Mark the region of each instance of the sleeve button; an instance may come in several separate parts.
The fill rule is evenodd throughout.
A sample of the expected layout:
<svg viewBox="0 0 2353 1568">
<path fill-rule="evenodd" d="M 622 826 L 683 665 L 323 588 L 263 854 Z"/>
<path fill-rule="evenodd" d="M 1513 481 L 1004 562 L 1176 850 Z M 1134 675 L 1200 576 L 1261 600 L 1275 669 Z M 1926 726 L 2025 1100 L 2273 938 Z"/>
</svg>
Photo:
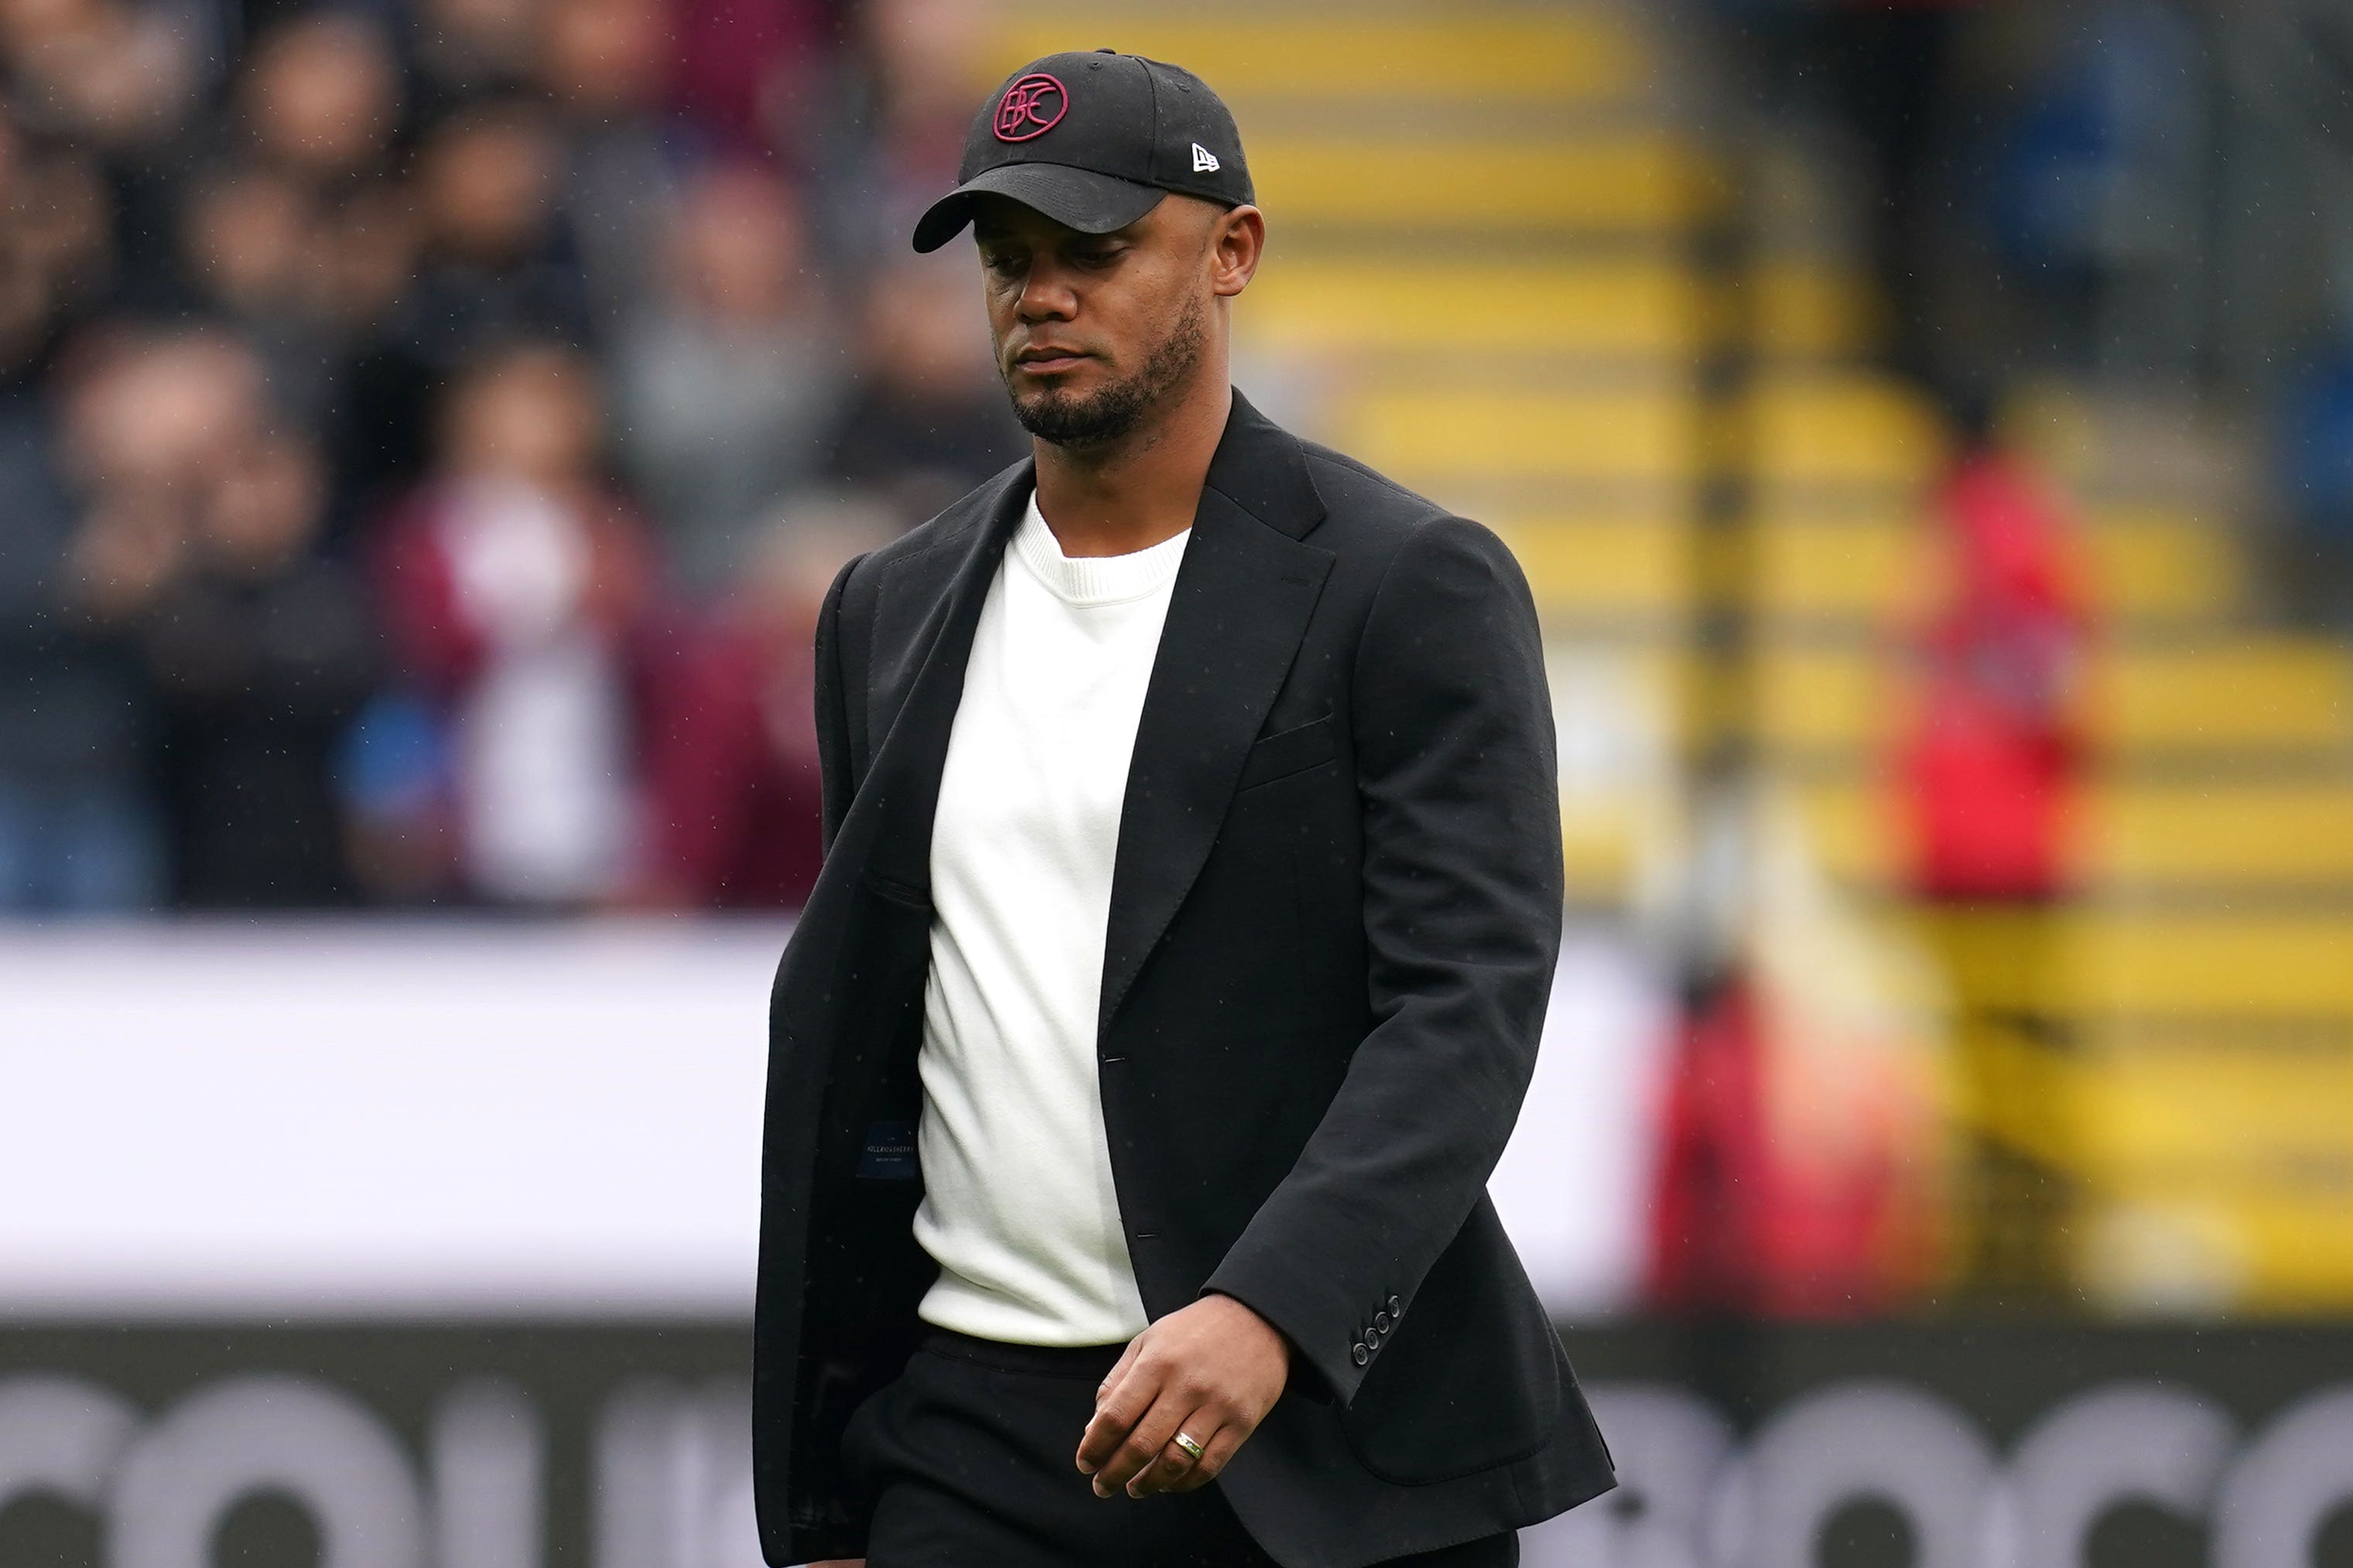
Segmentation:
<svg viewBox="0 0 2353 1568">
<path fill-rule="evenodd" d="M 1375 1313 L 1374 1327 L 1377 1331 L 1385 1334 L 1389 1331 L 1392 1325 L 1392 1316 L 1388 1310 L 1384 1310 Z"/>
<path fill-rule="evenodd" d="M 1370 1358 L 1369 1347 L 1361 1340 L 1353 1345 L 1351 1353 L 1354 1364 L 1361 1368 L 1366 1365 Z"/>
<path fill-rule="evenodd" d="M 1401 1315 L 1402 1310 L 1402 1304 L 1399 1296 L 1393 1294 L 1388 1298 L 1388 1309 L 1393 1319 Z"/>
</svg>

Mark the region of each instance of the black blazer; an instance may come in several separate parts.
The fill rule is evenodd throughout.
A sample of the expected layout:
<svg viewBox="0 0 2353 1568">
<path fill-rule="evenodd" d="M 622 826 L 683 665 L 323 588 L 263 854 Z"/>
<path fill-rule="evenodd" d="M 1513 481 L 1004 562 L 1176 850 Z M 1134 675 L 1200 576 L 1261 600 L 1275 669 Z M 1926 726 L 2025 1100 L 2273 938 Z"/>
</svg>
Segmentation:
<svg viewBox="0 0 2353 1568">
<path fill-rule="evenodd" d="M 1484 1193 L 1531 1077 L 1559 942 L 1563 890 L 1554 739 L 1535 614 L 1521 571 L 1495 535 L 1266 420 L 1236 393 L 1179 568 L 1139 722 L 1117 841 L 1099 1022 L 1100 1085 L 1115 1184 L 1143 1303 L 1155 1320 L 1215 1288 L 1252 1306 L 1297 1346 L 1292 1385 L 1218 1483 L 1255 1538 L 1289 1568 L 1348 1568 L 1538 1521 L 1611 1487 L 1611 1464 L 1557 1339 Z M 945 751 L 983 595 L 1035 481 L 1025 458 L 911 533 L 846 565 L 825 599 L 816 638 L 826 861 L 777 971 L 771 1003 L 754 1369 L 755 1501 L 765 1558 L 776 1565 L 862 1553 L 868 1508 L 839 1473 L 838 1439 L 854 1405 L 898 1373 L 923 1331 L 914 1309 L 936 1271 L 909 1229 L 923 1185 L 903 1144 L 922 1102 L 915 1069 L 928 963 L 930 833 Z"/>
</svg>

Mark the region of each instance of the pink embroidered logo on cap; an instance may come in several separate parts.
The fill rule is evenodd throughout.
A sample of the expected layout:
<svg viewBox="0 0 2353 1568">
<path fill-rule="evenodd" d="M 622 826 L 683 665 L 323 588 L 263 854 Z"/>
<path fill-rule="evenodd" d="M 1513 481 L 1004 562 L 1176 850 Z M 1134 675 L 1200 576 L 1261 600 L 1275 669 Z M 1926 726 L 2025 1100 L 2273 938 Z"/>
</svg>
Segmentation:
<svg viewBox="0 0 2353 1568">
<path fill-rule="evenodd" d="M 1011 143 L 1029 140 L 1051 129 L 1065 114 L 1069 101 L 1066 89 L 1055 77 L 1042 73 L 1033 73 L 1018 79 L 1006 90 L 994 116 L 994 132 L 998 140 Z"/>
</svg>

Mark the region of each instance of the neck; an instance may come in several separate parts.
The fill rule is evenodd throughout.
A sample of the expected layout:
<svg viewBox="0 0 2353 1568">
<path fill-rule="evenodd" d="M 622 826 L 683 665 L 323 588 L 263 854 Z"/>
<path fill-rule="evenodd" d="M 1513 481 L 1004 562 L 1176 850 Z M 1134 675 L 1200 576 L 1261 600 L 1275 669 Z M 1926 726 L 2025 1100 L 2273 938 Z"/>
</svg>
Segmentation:
<svg viewBox="0 0 2353 1568">
<path fill-rule="evenodd" d="M 1125 554 L 1164 542 L 1192 525 L 1208 467 L 1227 422 L 1232 395 L 1223 355 L 1205 354 L 1195 382 L 1153 422 L 1101 448 L 1069 448 L 1034 438 L 1038 505 L 1063 553 L 1069 557 Z"/>
</svg>

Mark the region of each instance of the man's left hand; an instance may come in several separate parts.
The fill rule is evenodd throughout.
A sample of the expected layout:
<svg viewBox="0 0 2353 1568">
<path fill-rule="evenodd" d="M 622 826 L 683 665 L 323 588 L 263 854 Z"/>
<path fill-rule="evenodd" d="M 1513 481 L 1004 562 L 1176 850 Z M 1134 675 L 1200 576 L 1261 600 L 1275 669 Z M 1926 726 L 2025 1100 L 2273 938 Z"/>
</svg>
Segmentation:
<svg viewBox="0 0 2353 1568">
<path fill-rule="evenodd" d="M 1085 1430 L 1076 1455 L 1079 1470 L 1093 1476 L 1093 1490 L 1105 1499 L 1123 1488 L 1134 1498 L 1160 1491 L 1187 1492 L 1214 1479 L 1273 1405 L 1288 1381 L 1291 1346 L 1279 1331 L 1235 1298 L 1212 1293 L 1158 1321 L 1132 1341 L 1098 1391 L 1096 1413 Z M 1198 1460 L 1173 1440 L 1180 1431 L 1204 1447 Z"/>
</svg>

